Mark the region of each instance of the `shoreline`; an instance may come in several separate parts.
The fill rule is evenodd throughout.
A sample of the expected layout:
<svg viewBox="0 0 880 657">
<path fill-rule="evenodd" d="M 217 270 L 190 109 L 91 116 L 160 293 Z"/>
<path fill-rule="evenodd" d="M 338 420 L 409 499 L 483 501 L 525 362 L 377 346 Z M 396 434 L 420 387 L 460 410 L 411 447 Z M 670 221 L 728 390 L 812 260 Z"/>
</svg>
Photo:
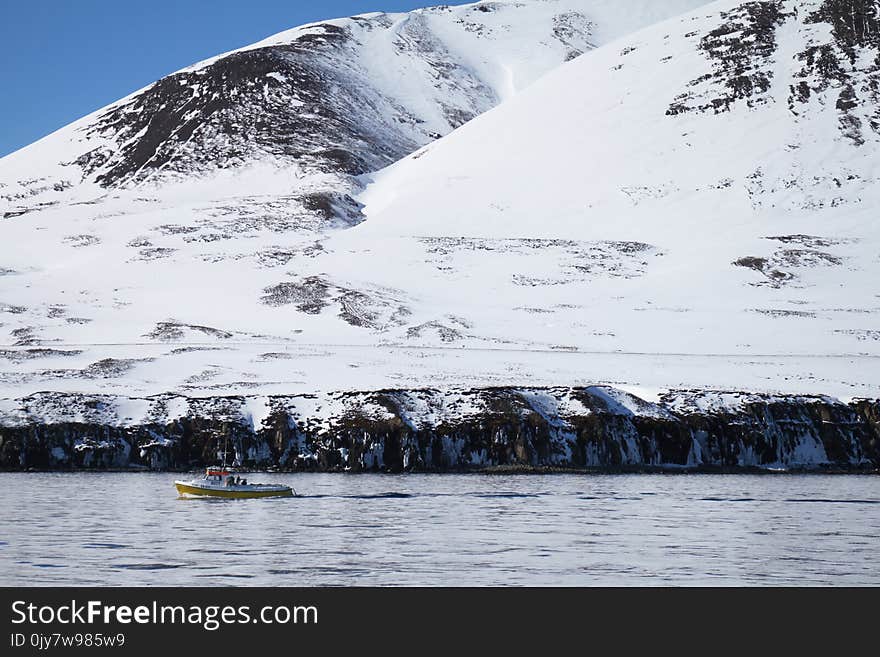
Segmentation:
<svg viewBox="0 0 880 657">
<path fill-rule="evenodd" d="M 0 471 L 136 471 L 185 472 L 199 470 L 225 458 L 247 470 L 286 472 L 432 472 L 525 474 L 576 473 L 773 473 L 784 472 L 859 473 L 880 471 L 880 399 L 860 399 L 844 402 L 827 396 L 785 395 L 737 391 L 677 390 L 661 395 L 659 401 L 648 401 L 609 386 L 539 388 L 510 387 L 377 390 L 266 397 L 189 398 L 178 395 L 138 398 L 67 393 L 41 393 L 5 404 L 0 413 Z"/>
<path fill-rule="evenodd" d="M 334 475 L 358 477 L 366 475 L 380 475 L 386 477 L 405 477 L 411 475 L 462 475 L 490 477 L 495 476 L 558 476 L 574 475 L 587 477 L 598 476 L 665 475 L 674 476 L 703 475 L 746 476 L 750 475 L 779 476 L 795 475 L 836 476 L 880 476 L 880 467 L 852 468 L 848 469 L 829 465 L 786 469 L 751 467 L 716 467 L 704 466 L 691 468 L 655 466 L 642 466 L 607 468 L 573 468 L 533 466 L 495 466 L 491 467 L 453 470 L 418 470 L 402 471 L 380 470 L 315 470 L 240 468 L 236 467 L 235 471 L 240 474 L 279 475 Z M 161 469 L 134 468 L 70 468 L 42 469 L 38 468 L 20 469 L 0 468 L 0 474 L 129 474 L 133 475 L 154 474 L 200 474 L 204 468 L 172 469 Z"/>
</svg>

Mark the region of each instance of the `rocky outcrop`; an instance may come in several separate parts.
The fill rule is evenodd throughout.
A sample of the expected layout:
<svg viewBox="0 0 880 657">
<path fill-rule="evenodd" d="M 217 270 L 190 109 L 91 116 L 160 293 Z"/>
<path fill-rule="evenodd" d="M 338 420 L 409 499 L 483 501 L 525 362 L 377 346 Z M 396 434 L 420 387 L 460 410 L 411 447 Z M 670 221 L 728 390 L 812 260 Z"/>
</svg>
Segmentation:
<svg viewBox="0 0 880 657">
<path fill-rule="evenodd" d="M 581 388 L 513 388 L 392 390 L 267 397 L 188 398 L 170 395 L 141 399 L 50 393 L 0 402 L 0 469 L 95 469 L 138 468 L 162 470 L 190 469 L 215 462 L 224 444 L 231 459 L 245 467 L 325 471 L 467 471 L 492 468 L 596 470 L 721 470 L 726 471 L 791 470 L 873 471 L 880 467 L 880 400 L 857 400 L 847 403 L 821 396 L 790 396 L 709 391 L 671 391 L 652 404 L 615 388 L 597 386 Z"/>
</svg>

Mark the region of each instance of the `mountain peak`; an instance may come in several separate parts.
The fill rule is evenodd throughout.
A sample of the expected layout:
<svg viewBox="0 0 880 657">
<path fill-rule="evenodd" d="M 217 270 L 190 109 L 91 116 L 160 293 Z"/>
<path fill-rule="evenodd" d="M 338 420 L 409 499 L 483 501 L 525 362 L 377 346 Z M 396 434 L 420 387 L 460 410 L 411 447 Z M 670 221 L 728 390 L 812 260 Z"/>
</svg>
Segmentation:
<svg viewBox="0 0 880 657">
<path fill-rule="evenodd" d="M 352 178 L 383 167 L 456 128 L 524 88 L 559 63 L 574 58 L 604 39 L 674 11 L 676 5 L 698 5 L 698 0 L 677 0 L 665 9 L 650 8 L 646 0 L 632 3 L 642 10 L 629 17 L 605 3 L 582 0 L 544 0 L 538 3 L 482 2 L 471 5 L 434 7 L 403 14 L 374 13 L 320 22 L 288 30 L 250 46 L 187 67 L 0 161 L 6 212 L 37 210 L 49 203 L 96 200 L 111 190 L 149 189 L 214 177 L 218 172 L 256 168 L 287 171 L 297 180 L 330 176 L 333 186 L 351 193 L 359 188 Z"/>
</svg>

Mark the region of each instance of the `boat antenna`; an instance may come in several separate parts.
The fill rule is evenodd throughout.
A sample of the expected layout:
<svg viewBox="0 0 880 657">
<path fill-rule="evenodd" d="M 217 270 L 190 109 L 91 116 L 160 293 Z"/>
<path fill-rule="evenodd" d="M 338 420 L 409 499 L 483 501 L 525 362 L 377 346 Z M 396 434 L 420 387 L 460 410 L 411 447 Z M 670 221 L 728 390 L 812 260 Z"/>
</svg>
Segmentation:
<svg viewBox="0 0 880 657">
<path fill-rule="evenodd" d="M 223 448 L 221 452 L 220 447 L 220 431 L 216 429 L 211 429 L 217 439 L 217 449 L 222 455 L 220 460 L 222 469 L 226 469 L 227 458 L 228 440 L 228 434 L 224 434 Z"/>
</svg>

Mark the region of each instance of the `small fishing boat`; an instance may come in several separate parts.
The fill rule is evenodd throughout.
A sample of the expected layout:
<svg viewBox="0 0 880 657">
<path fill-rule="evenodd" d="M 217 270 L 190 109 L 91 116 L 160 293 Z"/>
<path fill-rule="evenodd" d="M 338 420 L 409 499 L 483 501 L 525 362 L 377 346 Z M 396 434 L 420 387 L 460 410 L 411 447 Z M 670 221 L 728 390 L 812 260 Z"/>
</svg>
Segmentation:
<svg viewBox="0 0 880 657">
<path fill-rule="evenodd" d="M 224 498 L 252 498 L 275 497 L 290 497 L 295 494 L 291 487 L 280 484 L 253 484 L 237 475 L 230 469 L 223 466 L 207 468 L 204 478 L 198 478 L 188 481 L 175 481 L 174 483 L 181 496 L 204 496 Z"/>
<path fill-rule="evenodd" d="M 245 498 L 290 497 L 295 496 L 296 492 L 290 487 L 282 484 L 252 484 L 235 473 L 232 467 L 227 467 L 227 457 L 228 435 L 223 435 L 223 451 L 219 452 L 219 435 L 217 435 L 218 449 L 221 465 L 208 467 L 203 477 L 185 481 L 176 480 L 174 484 L 181 496 L 200 496 L 224 498 Z"/>
</svg>

